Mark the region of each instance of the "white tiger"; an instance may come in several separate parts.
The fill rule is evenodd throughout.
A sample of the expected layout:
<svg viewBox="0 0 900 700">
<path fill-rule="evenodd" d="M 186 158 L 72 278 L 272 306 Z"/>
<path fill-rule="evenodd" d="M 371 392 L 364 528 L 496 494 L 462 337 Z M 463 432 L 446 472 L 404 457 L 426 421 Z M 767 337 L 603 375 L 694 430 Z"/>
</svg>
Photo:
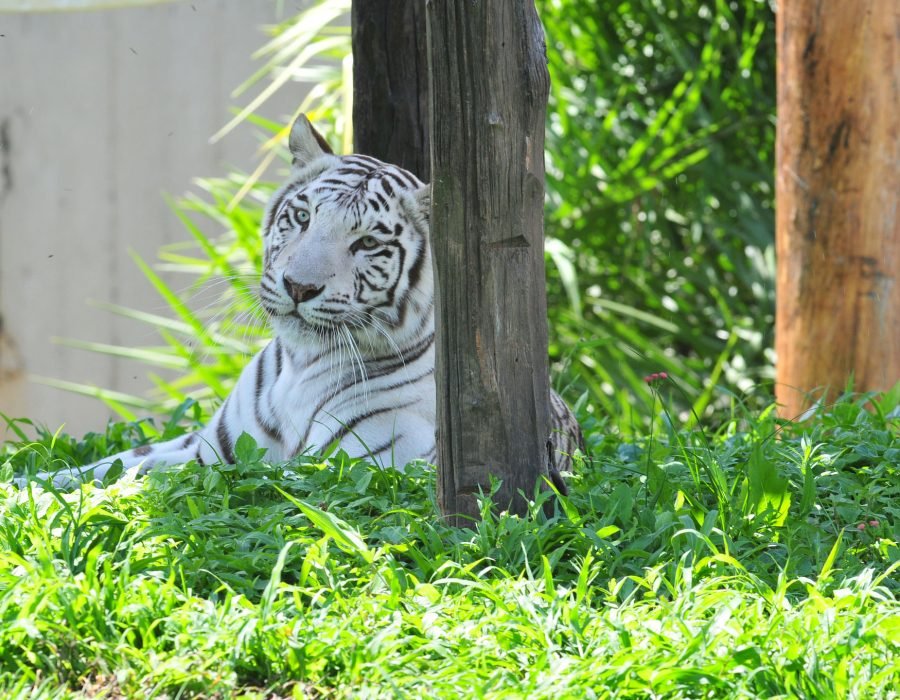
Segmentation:
<svg viewBox="0 0 900 700">
<path fill-rule="evenodd" d="M 303 114 L 292 125 L 288 144 L 294 161 L 289 181 L 272 196 L 263 222 L 264 266 L 259 297 L 274 330 L 274 340 L 247 364 L 231 393 L 204 429 L 164 442 L 134 448 L 92 464 L 37 476 L 68 488 L 90 478 L 99 483 L 119 459 L 126 471 L 196 461 L 202 464 L 234 461 L 234 441 L 246 431 L 273 461 L 287 460 L 304 451 L 316 452 L 336 442 L 349 454 L 400 468 L 417 458 L 435 462 L 434 287 L 429 237 L 430 188 L 407 171 L 364 155 L 335 156 Z M 555 452 L 550 471 L 565 468 L 576 447 L 582 446 L 580 431 L 565 402 L 553 393 L 551 411 Z"/>
</svg>

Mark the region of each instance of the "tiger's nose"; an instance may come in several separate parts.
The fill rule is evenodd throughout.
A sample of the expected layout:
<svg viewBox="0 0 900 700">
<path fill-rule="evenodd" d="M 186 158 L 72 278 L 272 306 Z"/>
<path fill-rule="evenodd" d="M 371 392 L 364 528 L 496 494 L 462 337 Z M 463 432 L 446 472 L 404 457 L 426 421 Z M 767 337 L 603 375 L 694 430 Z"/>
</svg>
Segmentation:
<svg viewBox="0 0 900 700">
<path fill-rule="evenodd" d="M 300 283 L 293 280 L 285 273 L 283 276 L 283 285 L 288 294 L 295 303 L 301 303 L 306 302 L 318 296 L 324 290 L 324 286 L 317 286 L 309 284 Z"/>
</svg>

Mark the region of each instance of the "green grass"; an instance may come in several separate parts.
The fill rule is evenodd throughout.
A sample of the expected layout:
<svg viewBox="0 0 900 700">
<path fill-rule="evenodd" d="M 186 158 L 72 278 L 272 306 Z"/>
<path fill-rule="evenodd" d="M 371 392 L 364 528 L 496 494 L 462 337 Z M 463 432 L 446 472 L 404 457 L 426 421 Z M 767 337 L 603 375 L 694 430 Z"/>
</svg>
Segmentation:
<svg viewBox="0 0 900 700">
<path fill-rule="evenodd" d="M 662 411 L 652 435 L 626 442 L 595 422 L 587 428 L 594 459 L 569 478 L 571 493 L 547 518 L 539 493 L 528 517 L 512 517 L 483 507 L 482 518 L 464 530 L 443 526 L 435 507 L 433 472 L 415 464 L 403 475 L 335 455 L 272 465 L 245 439 L 236 466 L 199 467 L 191 464 L 68 494 L 0 485 L 0 697 L 122 697 L 649 698 L 897 698 L 900 685 L 900 582 L 900 488 L 899 389 L 882 396 L 848 396 L 804 424 L 781 424 L 772 414 L 736 416 L 714 432 L 674 430 Z M 146 426 L 118 424 L 82 440 L 47 434 L 3 446 L 3 475 L 53 464 L 53 459 L 83 459 L 145 439 Z M 667 406 L 668 383 L 656 390 Z"/>
</svg>

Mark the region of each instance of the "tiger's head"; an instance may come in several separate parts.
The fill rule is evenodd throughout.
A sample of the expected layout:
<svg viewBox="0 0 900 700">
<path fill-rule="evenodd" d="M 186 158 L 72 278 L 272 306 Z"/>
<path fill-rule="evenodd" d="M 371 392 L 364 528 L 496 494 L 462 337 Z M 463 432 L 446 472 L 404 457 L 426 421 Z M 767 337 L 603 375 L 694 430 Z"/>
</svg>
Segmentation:
<svg viewBox="0 0 900 700">
<path fill-rule="evenodd" d="M 433 320 L 433 277 L 428 234 L 431 189 L 406 170 L 363 155 L 336 156 L 303 114 L 292 125 L 288 144 L 294 161 L 290 178 L 272 197 L 263 222 L 264 262 L 260 299 L 269 314 L 276 333 L 291 344 L 313 335 L 324 339 L 335 333 L 351 333 L 374 348 L 391 341 L 416 338 Z"/>
</svg>

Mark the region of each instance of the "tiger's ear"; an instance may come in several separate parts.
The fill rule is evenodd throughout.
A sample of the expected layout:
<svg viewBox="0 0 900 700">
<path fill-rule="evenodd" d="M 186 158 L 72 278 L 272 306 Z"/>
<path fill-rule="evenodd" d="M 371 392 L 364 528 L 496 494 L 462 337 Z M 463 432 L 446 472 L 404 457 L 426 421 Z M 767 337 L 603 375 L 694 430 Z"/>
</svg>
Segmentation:
<svg viewBox="0 0 900 700">
<path fill-rule="evenodd" d="M 320 158 L 333 152 L 322 135 L 316 131 L 305 114 L 300 114 L 294 122 L 291 129 L 289 139 L 289 148 L 293 158 L 292 165 L 299 167 L 305 166 Z"/>
<path fill-rule="evenodd" d="M 423 228 L 426 233 L 430 232 L 431 198 L 431 184 L 426 184 L 412 193 L 413 209 L 412 213 L 415 223 Z"/>
<path fill-rule="evenodd" d="M 424 212 L 425 216 L 430 217 L 431 203 L 431 184 L 425 184 L 414 193 L 414 196 L 421 211 Z"/>
</svg>

